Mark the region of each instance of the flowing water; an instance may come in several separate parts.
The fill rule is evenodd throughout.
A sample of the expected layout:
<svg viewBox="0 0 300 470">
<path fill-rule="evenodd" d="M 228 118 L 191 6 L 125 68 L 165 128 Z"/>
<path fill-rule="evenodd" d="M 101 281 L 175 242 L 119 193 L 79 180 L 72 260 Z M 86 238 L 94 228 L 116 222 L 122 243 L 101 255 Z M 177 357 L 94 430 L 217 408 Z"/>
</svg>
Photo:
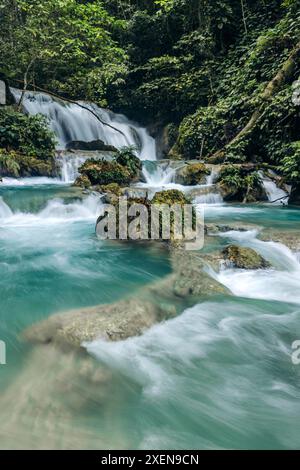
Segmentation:
<svg viewBox="0 0 300 470">
<path fill-rule="evenodd" d="M 276 241 L 263 241 L 258 238 L 260 229 L 280 231 L 288 236 L 296 233 L 300 225 L 300 209 L 266 204 L 249 206 L 225 204 L 215 191 L 213 174 L 194 201 L 204 206 L 206 221 L 229 225 L 233 223 L 255 224 L 252 229 L 242 232 L 232 230 L 208 238 L 205 250 L 219 249 L 231 243 L 254 248 L 272 264 L 268 270 L 240 270 L 229 267 L 216 271 L 208 267 L 208 274 L 228 288 L 228 294 L 200 298 L 198 304 L 186 309 L 177 317 L 154 326 L 140 336 L 113 343 L 99 340 L 83 345 L 90 356 L 64 353 L 50 345 L 31 345 L 21 340 L 20 335 L 25 328 L 59 311 L 113 302 L 139 292 L 140 287 L 170 274 L 168 254 L 160 249 L 104 242 L 95 238 L 95 223 L 101 202 L 100 196 L 95 194 L 85 196 L 59 179 L 27 178 L 19 180 L 5 178 L 0 187 L 0 339 L 6 343 L 7 364 L 0 367 L 0 448 L 78 448 L 95 449 L 136 448 L 179 449 L 268 448 L 283 449 L 300 448 L 300 367 L 292 363 L 292 343 L 300 338 L 300 274 L 299 253 Z M 170 170 L 157 170 L 148 166 L 144 174 L 150 185 L 173 184 L 174 173 Z"/>
<path fill-rule="evenodd" d="M 142 160 L 156 160 L 156 146 L 155 141 L 148 133 L 146 129 L 128 120 L 125 116 L 113 113 L 89 103 L 80 103 L 89 109 L 84 109 L 74 103 L 69 103 L 40 92 L 28 92 L 25 93 L 23 104 L 24 111 L 29 114 L 43 114 L 49 121 L 50 127 L 55 133 L 58 143 L 58 148 L 64 149 L 71 141 L 80 141 L 89 142 L 100 139 L 106 144 L 119 148 L 126 146 L 132 146 L 137 147 L 139 155 Z M 21 96 L 21 91 L 17 89 L 13 88 L 11 90 L 17 102 Z M 104 125 L 93 115 L 95 114 L 105 123 L 109 124 L 111 127 Z M 89 108 L 94 114 L 90 113 Z"/>
</svg>

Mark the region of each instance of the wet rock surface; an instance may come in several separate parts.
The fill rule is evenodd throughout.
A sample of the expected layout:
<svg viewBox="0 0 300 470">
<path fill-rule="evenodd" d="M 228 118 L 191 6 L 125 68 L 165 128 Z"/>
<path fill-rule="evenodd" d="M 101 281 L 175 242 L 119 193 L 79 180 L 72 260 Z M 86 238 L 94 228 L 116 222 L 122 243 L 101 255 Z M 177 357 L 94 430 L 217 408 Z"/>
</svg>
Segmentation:
<svg viewBox="0 0 300 470">
<path fill-rule="evenodd" d="M 244 269 L 262 269 L 269 268 L 270 266 L 269 262 L 264 259 L 261 255 L 251 248 L 234 245 L 230 245 L 224 249 L 222 253 L 223 253 L 225 260 L 237 268 Z"/>
</svg>

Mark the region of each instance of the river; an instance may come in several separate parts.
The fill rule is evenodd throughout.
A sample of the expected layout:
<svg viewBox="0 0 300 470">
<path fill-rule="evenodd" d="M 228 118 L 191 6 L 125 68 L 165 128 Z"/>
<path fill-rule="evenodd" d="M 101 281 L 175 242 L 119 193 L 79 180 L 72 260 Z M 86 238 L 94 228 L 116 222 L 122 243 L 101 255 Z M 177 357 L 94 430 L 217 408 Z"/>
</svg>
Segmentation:
<svg viewBox="0 0 300 470">
<path fill-rule="evenodd" d="M 211 237 L 204 249 L 208 251 L 234 243 L 254 248 L 272 263 L 272 268 L 265 270 L 239 270 L 228 267 L 217 272 L 209 268 L 209 274 L 229 289 L 232 295 L 217 295 L 187 309 L 175 318 L 153 326 L 141 336 L 113 343 L 100 340 L 84 345 L 90 357 L 64 354 L 51 346 L 44 348 L 23 342 L 19 337 L 25 328 L 56 312 L 103 303 L 110 303 L 133 294 L 141 287 L 170 273 L 168 254 L 158 249 L 115 244 L 98 240 L 95 235 L 95 223 L 101 202 L 99 194 L 82 195 L 63 179 L 28 178 L 21 180 L 5 179 L 0 188 L 0 337 L 7 345 L 7 364 L 0 367 L 0 448 L 5 448 L 167 449 L 264 449 L 268 448 L 285 449 L 298 448 L 300 444 L 300 367 L 292 363 L 292 343 L 300 338 L 300 273 L 299 254 L 279 242 L 259 240 L 258 234 L 262 228 L 276 230 L 289 234 L 299 230 L 300 209 L 269 204 L 249 205 L 225 204 L 213 197 L 207 198 L 204 205 L 206 222 L 228 224 L 235 222 L 256 225 L 244 232 L 233 230 Z M 162 185 L 172 185 L 171 177 L 161 174 Z M 155 187 L 161 185 L 155 175 Z"/>
</svg>

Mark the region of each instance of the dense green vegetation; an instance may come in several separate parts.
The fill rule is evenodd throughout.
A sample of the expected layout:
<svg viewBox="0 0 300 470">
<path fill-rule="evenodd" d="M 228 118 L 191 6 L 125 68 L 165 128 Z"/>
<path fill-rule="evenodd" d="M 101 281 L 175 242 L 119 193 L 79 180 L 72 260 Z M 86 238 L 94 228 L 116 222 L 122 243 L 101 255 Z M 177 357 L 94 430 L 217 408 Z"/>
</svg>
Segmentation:
<svg viewBox="0 0 300 470">
<path fill-rule="evenodd" d="M 54 135 L 48 129 L 45 119 L 41 116 L 27 116 L 9 107 L 0 109 L 0 165 L 1 175 L 18 177 L 32 175 L 37 176 L 44 175 L 53 176 L 55 173 L 55 167 L 54 158 L 55 144 Z"/>
<path fill-rule="evenodd" d="M 75 184 L 79 186 L 86 187 L 93 185 L 107 185 L 116 184 L 122 186 L 128 185 L 131 182 L 139 179 L 141 167 L 141 162 L 136 156 L 132 147 L 124 147 L 117 152 L 111 162 L 104 159 L 99 160 L 91 159 L 86 160 L 84 164 L 79 168 L 80 175 Z"/>
<path fill-rule="evenodd" d="M 300 5 L 298 0 L 166 0 L 93 0 L 86 2 L 78 0 L 1 0 L 0 61 L 1 71 L 12 84 L 25 87 L 45 89 L 69 98 L 93 100 L 151 126 L 154 132 L 166 126 L 169 148 L 165 151 L 173 158 L 199 158 L 222 163 L 264 162 L 277 167 L 289 182 L 296 184 L 299 180 L 299 149 L 300 107 L 292 98 L 295 89 L 292 84 L 300 77 Z"/>
</svg>

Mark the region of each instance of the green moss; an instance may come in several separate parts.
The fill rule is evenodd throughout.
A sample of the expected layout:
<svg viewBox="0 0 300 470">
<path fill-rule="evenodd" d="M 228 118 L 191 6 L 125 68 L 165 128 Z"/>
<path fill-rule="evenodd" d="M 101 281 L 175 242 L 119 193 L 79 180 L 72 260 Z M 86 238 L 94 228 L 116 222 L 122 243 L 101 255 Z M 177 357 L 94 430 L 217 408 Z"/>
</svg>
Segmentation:
<svg viewBox="0 0 300 470">
<path fill-rule="evenodd" d="M 153 204 L 166 204 L 170 206 L 174 204 L 179 204 L 181 205 L 188 204 L 191 202 L 189 198 L 187 198 L 185 194 L 183 192 L 173 189 L 175 190 L 169 190 L 157 192 L 153 198 L 152 201 Z"/>
<path fill-rule="evenodd" d="M 91 182 L 87 176 L 85 175 L 81 175 L 79 176 L 78 176 L 74 183 L 74 186 L 80 187 L 86 189 L 90 187 L 91 186 Z"/>
<path fill-rule="evenodd" d="M 271 265 L 259 254 L 254 250 L 250 248 L 237 246 L 235 245 L 231 245 L 223 250 L 223 254 L 226 260 L 227 260 L 231 263 L 236 267 L 242 269 L 258 269 L 267 268 Z"/>
<path fill-rule="evenodd" d="M 54 176 L 56 172 L 54 156 L 55 156 L 55 142 L 53 133 L 48 129 L 46 119 L 41 116 L 28 116 L 16 111 L 12 108 L 0 108 L 0 148 L 0 172 L 2 176 L 12 176 L 16 177 L 25 176 Z"/>
<path fill-rule="evenodd" d="M 209 171 L 204 163 L 196 163 L 194 164 L 190 164 L 185 167 L 181 175 L 183 180 L 183 184 L 188 185 L 196 185 L 202 183 L 204 183 L 206 175 L 210 174 L 209 173 Z"/>
<path fill-rule="evenodd" d="M 220 190 L 225 201 L 253 202 L 259 200 L 265 200 L 266 198 L 265 192 L 262 186 L 261 179 L 255 167 L 246 165 L 223 165 L 219 174 L 217 182 Z"/>
<path fill-rule="evenodd" d="M 103 185 L 98 189 L 102 190 L 100 191 L 105 193 L 107 192 L 111 193 L 118 197 L 122 195 L 122 191 L 119 185 L 120 184 L 114 183 L 109 183 L 111 184 Z"/>
<path fill-rule="evenodd" d="M 115 160 L 117 163 L 127 168 L 132 178 L 137 178 L 142 168 L 142 164 L 139 158 L 136 156 L 135 151 L 135 147 L 130 146 L 128 147 L 124 147 L 120 149 L 117 153 Z"/>
<path fill-rule="evenodd" d="M 132 178 L 130 173 L 128 169 L 115 161 L 110 162 L 103 160 L 97 160 L 89 159 L 80 167 L 79 171 L 82 175 L 87 177 L 90 181 L 92 185 L 105 185 L 113 183 L 116 183 L 122 186 L 129 184 Z"/>
</svg>

